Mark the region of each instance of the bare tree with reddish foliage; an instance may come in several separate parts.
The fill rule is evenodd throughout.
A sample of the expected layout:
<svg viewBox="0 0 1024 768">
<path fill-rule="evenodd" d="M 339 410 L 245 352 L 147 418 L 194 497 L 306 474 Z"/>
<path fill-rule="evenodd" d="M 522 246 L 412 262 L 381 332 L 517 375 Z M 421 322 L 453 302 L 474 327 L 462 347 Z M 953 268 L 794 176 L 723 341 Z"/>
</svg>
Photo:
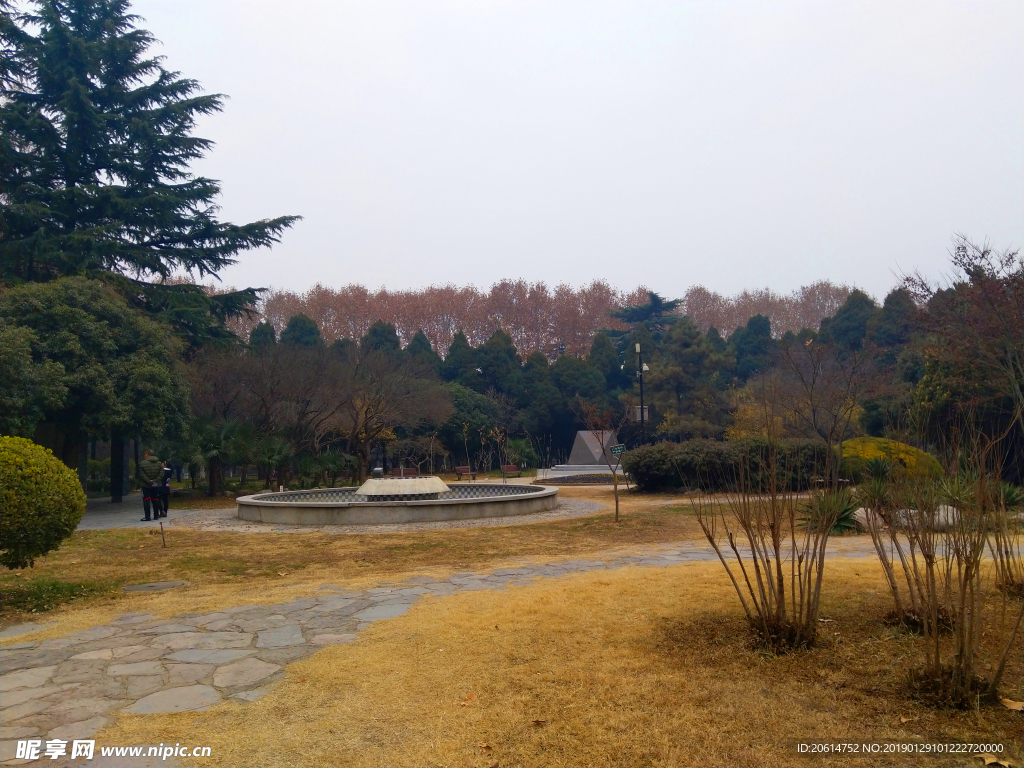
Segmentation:
<svg viewBox="0 0 1024 768">
<path fill-rule="evenodd" d="M 750 291 L 746 290 L 732 297 L 726 297 L 700 286 L 693 287 L 685 294 L 680 309 L 681 313 L 689 316 L 705 334 L 713 326 L 726 336 L 747 323 L 748 319 L 759 314 L 769 318 L 774 336 L 780 336 L 789 331 L 796 333 L 804 329 L 817 330 L 823 318 L 833 316 L 847 299 L 852 290 L 850 286 L 833 284 L 827 281 L 820 281 L 800 288 L 788 295 L 777 294 L 769 289 Z"/>
</svg>

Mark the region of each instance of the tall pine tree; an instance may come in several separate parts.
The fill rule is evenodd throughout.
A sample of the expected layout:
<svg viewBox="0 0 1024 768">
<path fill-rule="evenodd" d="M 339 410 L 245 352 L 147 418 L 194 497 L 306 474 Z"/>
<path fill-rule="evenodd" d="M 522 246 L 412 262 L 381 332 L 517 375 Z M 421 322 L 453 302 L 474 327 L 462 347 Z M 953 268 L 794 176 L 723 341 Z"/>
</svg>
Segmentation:
<svg viewBox="0 0 1024 768">
<path fill-rule="evenodd" d="M 210 296 L 194 284 L 166 284 L 166 278 L 183 272 L 195 279 L 216 275 L 242 251 L 272 245 L 298 217 L 288 216 L 240 225 L 219 221 L 214 201 L 221 190 L 217 181 L 190 173 L 188 165 L 211 149 L 211 141 L 192 135 L 197 118 L 221 110 L 223 97 L 202 93 L 199 83 L 164 68 L 161 57 L 148 55 L 154 36 L 139 27 L 125 0 L 98 0 L 94 2 L 37 1 L 33 13 L 17 13 L 10 3 L 0 0 L 0 215 L 0 279 L 7 283 L 45 281 L 67 275 L 99 277 L 115 284 L 137 307 L 162 316 L 194 344 L 228 335 L 223 321 L 250 308 L 258 296 L 256 288 Z"/>
</svg>

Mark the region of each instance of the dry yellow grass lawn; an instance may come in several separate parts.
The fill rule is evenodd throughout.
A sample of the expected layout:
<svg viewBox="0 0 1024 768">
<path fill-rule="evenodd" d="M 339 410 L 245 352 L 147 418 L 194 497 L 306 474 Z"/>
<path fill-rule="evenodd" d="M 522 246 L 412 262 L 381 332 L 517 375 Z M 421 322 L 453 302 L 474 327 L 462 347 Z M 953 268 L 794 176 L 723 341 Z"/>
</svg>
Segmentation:
<svg viewBox="0 0 1024 768">
<path fill-rule="evenodd" d="M 907 669 L 919 663 L 921 640 L 887 628 L 879 619 L 890 607 L 878 565 L 872 559 L 829 562 L 824 593 L 822 643 L 813 650 L 774 657 L 749 649 L 737 600 L 718 563 L 695 563 L 670 568 L 591 572 L 498 592 L 477 592 L 421 600 L 406 616 L 372 625 L 355 644 L 328 648 L 288 668 L 286 678 L 255 704 L 223 703 L 205 712 L 152 717 L 122 716 L 98 735 L 102 744 L 186 743 L 212 746 L 214 758 L 196 763 L 225 766 L 454 765 L 960 765 L 981 762 L 964 758 L 807 759 L 791 751 L 791 738 L 875 740 L 1009 741 L 1017 761 L 1021 751 L 1021 715 L 997 706 L 970 712 L 935 711 L 909 701 L 900 685 Z M 1021 691 L 1022 655 L 1016 651 L 1005 676 L 1005 693 Z"/>
<path fill-rule="evenodd" d="M 164 615 L 226 605 L 277 601 L 302 594 L 303 589 L 329 583 L 355 587 L 419 573 L 443 575 L 461 571 L 487 569 L 522 560 L 549 561 L 660 543 L 703 538 L 689 502 L 680 497 L 678 505 L 650 504 L 667 498 L 636 495 L 624 501 L 622 520 L 616 525 L 609 510 L 587 517 L 501 527 L 485 527 L 363 535 L 218 533 L 175 527 L 166 529 L 167 549 L 156 530 L 124 529 L 76 532 L 60 549 L 37 561 L 34 568 L 18 572 L 2 570 L 0 585 L 4 604 L 1 616 L 3 627 L 41 617 L 12 608 L 8 597 L 25 583 L 42 577 L 71 582 L 86 580 L 109 586 L 108 591 L 47 612 L 44 620 L 60 622 L 51 631 L 18 640 L 58 636 L 106 621 L 125 611 L 144 610 Z M 127 597 L 117 588 L 122 584 L 185 579 L 194 586 L 171 593 Z M 562 495 L 608 503 L 612 498 L 610 489 L 563 489 Z"/>
</svg>

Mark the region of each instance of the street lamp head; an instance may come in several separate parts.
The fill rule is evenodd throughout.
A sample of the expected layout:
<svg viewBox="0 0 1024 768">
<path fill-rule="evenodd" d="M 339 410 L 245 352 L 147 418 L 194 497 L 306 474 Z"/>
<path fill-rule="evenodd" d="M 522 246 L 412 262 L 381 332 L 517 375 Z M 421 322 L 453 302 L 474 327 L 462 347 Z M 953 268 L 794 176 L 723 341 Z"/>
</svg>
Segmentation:
<svg viewBox="0 0 1024 768">
<path fill-rule="evenodd" d="M 637 354 L 639 354 L 641 351 L 641 346 L 639 342 L 635 344 L 635 349 Z"/>
<path fill-rule="evenodd" d="M 645 362 L 642 366 L 642 370 L 643 372 L 647 372 L 650 370 L 648 365 Z"/>
</svg>

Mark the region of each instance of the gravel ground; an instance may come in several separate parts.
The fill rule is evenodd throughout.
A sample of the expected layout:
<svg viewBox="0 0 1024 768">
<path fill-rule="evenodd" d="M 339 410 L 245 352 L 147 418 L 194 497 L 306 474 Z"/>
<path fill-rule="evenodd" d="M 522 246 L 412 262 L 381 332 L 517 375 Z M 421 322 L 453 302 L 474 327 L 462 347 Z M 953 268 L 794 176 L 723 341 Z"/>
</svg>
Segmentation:
<svg viewBox="0 0 1024 768">
<path fill-rule="evenodd" d="M 585 516 L 600 512 L 606 506 L 594 501 L 564 498 L 554 510 L 526 515 L 430 522 L 369 525 L 335 525 L 313 526 L 268 524 L 241 520 L 237 518 L 235 509 L 190 510 L 172 510 L 166 524 L 171 527 L 186 527 L 198 530 L 255 533 L 306 533 L 315 531 L 331 534 L 395 533 L 399 532 L 516 525 Z"/>
</svg>

